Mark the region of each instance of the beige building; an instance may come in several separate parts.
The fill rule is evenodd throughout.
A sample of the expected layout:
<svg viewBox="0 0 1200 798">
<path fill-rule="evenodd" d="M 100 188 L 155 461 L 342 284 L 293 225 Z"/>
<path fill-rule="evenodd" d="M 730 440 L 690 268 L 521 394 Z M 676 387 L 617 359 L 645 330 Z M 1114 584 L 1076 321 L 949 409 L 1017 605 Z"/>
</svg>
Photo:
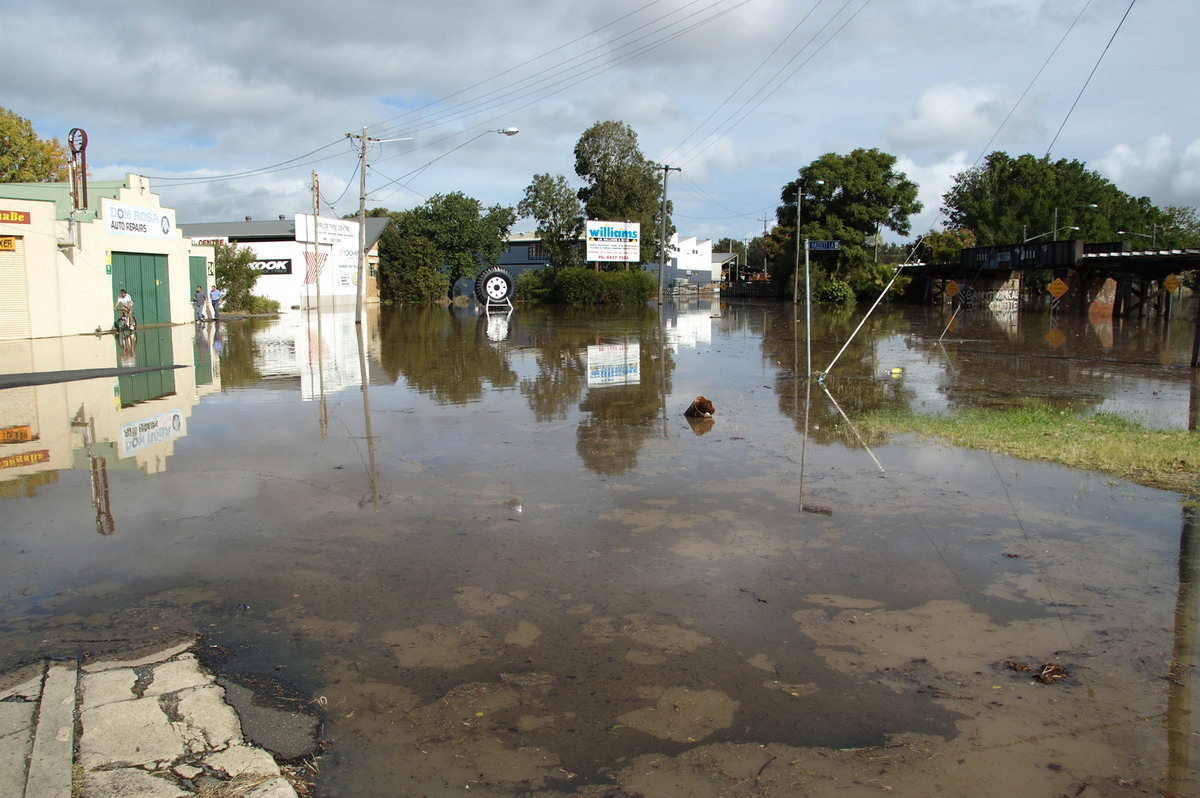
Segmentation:
<svg viewBox="0 0 1200 798">
<path fill-rule="evenodd" d="M 207 289 L 211 286 L 212 248 L 193 246 L 176 228 L 174 209 L 162 208 L 146 177 L 129 174 L 124 181 L 93 181 L 88 184 L 86 208 L 76 208 L 69 183 L 0 183 L 0 340 L 52 337 L 110 330 L 114 322 L 113 305 L 120 289 L 126 287 L 133 299 L 139 325 L 186 323 L 194 319 L 191 301 L 197 283 Z"/>
</svg>

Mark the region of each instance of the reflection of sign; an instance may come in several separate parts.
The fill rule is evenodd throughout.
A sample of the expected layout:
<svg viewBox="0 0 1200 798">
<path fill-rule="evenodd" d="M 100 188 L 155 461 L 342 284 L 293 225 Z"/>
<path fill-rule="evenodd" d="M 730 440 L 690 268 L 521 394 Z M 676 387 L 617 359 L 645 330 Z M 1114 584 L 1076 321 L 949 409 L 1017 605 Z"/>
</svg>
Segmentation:
<svg viewBox="0 0 1200 798">
<path fill-rule="evenodd" d="M 1057 278 L 1047 286 L 1047 291 L 1051 294 L 1054 299 L 1060 299 L 1069 289 L 1066 283 L 1060 278 Z"/>
<path fill-rule="evenodd" d="M 31 214 L 25 211 L 5 210 L 0 210 L 0 223 L 17 224 L 31 224 Z"/>
<path fill-rule="evenodd" d="M 126 457 L 141 449 L 182 436 L 182 411 L 176 410 L 121 426 L 119 446 L 120 456 Z"/>
<path fill-rule="evenodd" d="M 34 451 L 0 457 L 0 468 L 14 468 L 23 466 L 34 465 L 46 462 L 50 460 L 50 454 L 48 450 L 38 450 Z"/>
<path fill-rule="evenodd" d="M 250 265 L 261 274 L 272 275 L 290 275 L 292 272 L 292 259 L 284 258 L 286 259 L 260 260 L 253 261 Z"/>
<path fill-rule="evenodd" d="M 588 221 L 587 226 L 586 261 L 594 261 L 640 262 L 640 223 L 632 222 Z"/>
<path fill-rule="evenodd" d="M 0 429 L 0 443 L 11 443 L 26 442 L 32 440 L 32 433 L 30 425 L 24 425 Z"/>
<path fill-rule="evenodd" d="M 1177 276 L 1173 274 L 1170 274 L 1164 279 L 1162 285 L 1165 290 L 1169 293 L 1175 293 L 1180 286 L 1180 282 Z"/>
<path fill-rule="evenodd" d="M 0 237 L 0 251 L 16 251 L 16 237 L 4 236 L 6 237 Z"/>
<path fill-rule="evenodd" d="M 836 240 L 810 240 L 808 243 L 808 250 L 840 250 L 840 241 Z"/>
<path fill-rule="evenodd" d="M 628 385 L 640 383 L 640 344 L 622 344 L 618 345 L 607 345 L 587 346 L 587 383 L 589 387 L 595 387 L 611 385 Z"/>
<path fill-rule="evenodd" d="M 1045 339 L 1050 346 L 1054 348 L 1060 347 L 1065 341 L 1065 335 L 1063 331 L 1057 327 L 1054 327 L 1046 333 Z"/>
</svg>

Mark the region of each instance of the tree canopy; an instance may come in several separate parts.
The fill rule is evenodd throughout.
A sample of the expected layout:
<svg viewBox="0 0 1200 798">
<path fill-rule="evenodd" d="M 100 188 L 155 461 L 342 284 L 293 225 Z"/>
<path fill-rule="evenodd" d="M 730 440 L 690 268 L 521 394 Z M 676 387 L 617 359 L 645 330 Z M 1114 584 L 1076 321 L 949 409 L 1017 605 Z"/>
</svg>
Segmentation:
<svg viewBox="0 0 1200 798">
<path fill-rule="evenodd" d="M 917 199 L 918 187 L 906 174 L 895 169 L 896 157 L 876 149 L 858 148 L 846 155 L 827 153 L 801 169 L 798 178 L 785 185 L 781 193 L 782 204 L 777 211 L 776 245 L 774 249 L 776 277 L 791 275 L 800 239 L 830 239 L 839 241 L 841 248 L 835 256 L 818 257 L 819 278 L 835 275 L 859 296 L 880 290 L 891 277 L 892 268 L 876 262 L 874 246 L 868 243 L 883 227 L 905 236 L 912 230 L 909 217 L 922 209 L 922 203 Z M 797 232 L 797 212 L 799 208 L 799 228 Z"/>
<path fill-rule="evenodd" d="M 988 155 L 981 165 L 957 174 L 951 188 L 943 197 L 947 229 L 972 229 L 980 246 L 1017 243 L 1032 239 L 1080 239 L 1096 242 L 1114 242 L 1127 238 L 1117 231 L 1145 232 L 1149 237 L 1154 229 L 1166 230 L 1171 220 L 1167 213 L 1155 207 L 1148 197 L 1133 198 L 1080 161 L 1063 159 L 1055 161 L 1026 154 L 1013 158 L 1001 150 Z"/>
<path fill-rule="evenodd" d="M 582 248 L 585 223 L 583 206 L 575 191 L 570 187 L 565 177 L 561 175 L 553 176 L 545 174 L 535 174 L 518 207 L 518 212 L 521 216 L 535 219 L 538 224 L 536 232 L 549 258 L 549 266 L 554 269 L 566 268 L 582 264 L 584 254 Z"/>
<path fill-rule="evenodd" d="M 512 207 L 495 205 L 485 209 L 480 202 L 459 192 L 432 196 L 423 205 L 394 215 L 402 239 L 422 237 L 432 246 L 437 255 L 441 271 L 447 279 L 450 290 L 461 277 L 473 278 L 484 268 L 495 265 L 506 249 L 506 237 L 516 219 L 516 212 Z"/>
<path fill-rule="evenodd" d="M 67 180 L 69 159 L 66 150 L 57 139 L 40 139 L 34 131 L 30 121 L 0 106 L 0 182 L 54 182 Z"/>
<path fill-rule="evenodd" d="M 624 122 L 607 121 L 595 123 L 582 134 L 575 147 L 576 173 L 586 184 L 577 192 L 589 220 L 637 222 L 641 227 L 641 263 L 656 262 L 658 253 L 658 236 L 654 234 L 660 227 L 662 188 L 657 175 L 657 166 L 645 158 L 639 148 L 636 133 Z M 675 231 L 670 219 L 671 206 L 667 203 L 667 238 Z"/>
</svg>

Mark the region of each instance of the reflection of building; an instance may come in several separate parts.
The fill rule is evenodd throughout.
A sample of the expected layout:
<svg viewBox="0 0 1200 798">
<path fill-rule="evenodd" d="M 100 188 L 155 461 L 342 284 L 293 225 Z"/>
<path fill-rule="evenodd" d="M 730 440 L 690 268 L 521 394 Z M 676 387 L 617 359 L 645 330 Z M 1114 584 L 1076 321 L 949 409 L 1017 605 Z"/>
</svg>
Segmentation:
<svg viewBox="0 0 1200 798">
<path fill-rule="evenodd" d="M 147 178 L 128 174 L 124 181 L 94 181 L 87 184 L 87 202 L 76 208 L 69 183 L 0 183 L 0 340 L 77 334 L 112 329 L 114 320 L 113 306 L 120 289 L 125 287 L 133 298 L 139 324 L 182 323 L 194 319 L 190 303 L 195 283 L 206 286 L 212 249 L 192 246 L 177 230 L 173 210 L 160 207 Z"/>
<path fill-rule="evenodd" d="M 59 470 L 91 470 L 99 524 L 110 523 L 112 511 L 100 493 L 106 490 L 109 471 L 132 470 L 154 473 L 163 471 L 177 441 L 186 435 L 189 416 L 201 397 L 219 388 L 220 376 L 214 360 L 196 356 L 208 352 L 215 325 L 200 325 L 198 330 L 189 325 L 137 330 L 133 356 L 140 373 L 4 388 L 0 395 L 0 497 L 12 496 L 56 481 Z M 129 354 L 121 341 L 113 336 L 79 336 L 66 338 L 14 341 L 0 344 L 0 373 L 18 374 L 95 369 L 100 363 L 112 367 Z"/>
<path fill-rule="evenodd" d="M 296 214 L 292 220 L 282 216 L 278 220 L 188 224 L 180 227 L 196 243 L 231 243 L 252 248 L 261 273 L 252 292 L 279 301 L 283 309 L 317 307 L 319 294 L 321 304 L 328 307 L 356 303 L 357 281 L 359 262 L 359 225 L 357 220 L 320 217 L 314 242 L 312 215 Z M 377 271 L 379 238 L 392 220 L 385 217 L 366 218 L 367 268 L 364 302 L 379 303 Z"/>
</svg>

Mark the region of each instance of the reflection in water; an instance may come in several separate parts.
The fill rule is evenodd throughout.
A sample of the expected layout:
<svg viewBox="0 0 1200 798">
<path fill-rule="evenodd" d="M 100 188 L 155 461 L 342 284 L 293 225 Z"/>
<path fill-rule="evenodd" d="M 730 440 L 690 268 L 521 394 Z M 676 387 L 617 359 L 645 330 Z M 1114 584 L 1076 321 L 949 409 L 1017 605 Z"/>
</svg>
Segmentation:
<svg viewBox="0 0 1200 798">
<path fill-rule="evenodd" d="M 505 341 L 493 341 L 468 309 L 386 309 L 356 330 L 327 315 L 314 342 L 301 316 L 223 324 L 222 393 L 189 384 L 182 369 L 178 396 L 118 412 L 112 379 L 6 398 L 5 413 L 41 439 L 10 444 L 15 456 L 45 449 L 53 469 L 79 469 L 26 494 L 6 492 L 0 548 L 0 661 L 6 666 L 38 657 L 102 653 L 176 629 L 202 634 L 228 670 L 254 679 L 285 678 L 306 701 L 324 698 L 329 748 L 321 763 L 321 795 L 535 794 L 631 794 L 647 780 L 696 786 L 696 794 L 794 794 L 880 778 L 904 794 L 1002 794 L 1012 783 L 980 789 L 996 771 L 1012 772 L 1029 794 L 1074 794 L 1082 783 L 1135 774 L 1149 792 L 1170 779 L 1185 794 L 1196 762 L 1161 727 L 1170 618 L 1194 633 L 1192 572 L 1184 573 L 1178 606 L 1153 587 L 1172 581 L 1179 536 L 1178 497 L 1063 469 L 915 443 L 860 442 L 832 402 L 806 380 L 793 308 L 749 303 L 714 311 L 705 304 L 614 314 L 517 310 Z M 945 322 L 938 312 L 888 310 L 862 329 L 828 389 L 848 418 L 870 406 L 911 406 L 1012 390 L 1005 367 L 1070 352 L 1085 384 L 1117 397 L 1131 369 L 1080 352 L 1074 335 L 1052 351 L 1037 333 L 1030 342 L 965 318 L 944 352 L 927 345 Z M 637 384 L 588 386 L 588 347 L 637 347 Z M 138 447 L 147 474 L 118 456 L 119 439 L 180 408 L 193 434 Z M 1040 686 L 998 664 L 1003 656 L 1066 660 L 1081 683 Z M 833 354 L 853 324 L 844 316 L 814 308 L 813 357 Z M 1132 368 L 1179 411 L 1190 380 L 1162 367 L 1156 350 L 1153 371 Z M 688 434 L 680 410 L 702 393 L 720 408 L 706 435 Z M 90 459 L 104 457 L 109 502 L 89 493 Z M 81 406 L 95 416 L 87 447 L 66 424 Z M 121 535 L 91 534 L 104 505 L 122 517 Z M 1190 725 L 1182 691 L 1171 700 L 1171 734 Z M 321 393 L 328 403 L 328 434 L 312 425 Z M 882 481 L 863 447 L 889 468 Z M 189 328 L 174 351 L 197 346 Z"/>
<path fill-rule="evenodd" d="M 1169 673 L 1166 725 L 1168 756 L 1167 794 L 1184 795 L 1188 789 L 1187 784 L 1192 784 L 1191 752 L 1195 744 L 1192 726 L 1193 688 L 1196 666 L 1197 636 L 1200 632 L 1200 529 L 1197 523 L 1200 510 L 1195 504 L 1185 504 L 1182 513 L 1183 517 L 1179 553 L 1179 582 L 1174 621 L 1174 643 Z"/>
</svg>

